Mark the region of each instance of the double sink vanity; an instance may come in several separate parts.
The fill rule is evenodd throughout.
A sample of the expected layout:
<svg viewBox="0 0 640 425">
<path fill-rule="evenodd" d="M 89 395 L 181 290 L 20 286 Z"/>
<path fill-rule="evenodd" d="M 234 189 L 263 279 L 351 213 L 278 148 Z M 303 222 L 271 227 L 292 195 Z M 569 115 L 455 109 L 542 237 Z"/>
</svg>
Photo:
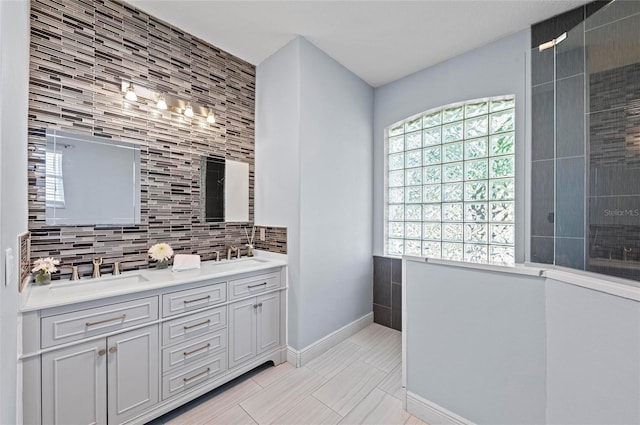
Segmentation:
<svg viewBox="0 0 640 425">
<path fill-rule="evenodd" d="M 286 360 L 286 262 L 276 255 L 255 257 L 221 262 L 203 262 L 200 269 L 176 272 L 169 270 L 143 270 L 95 279 L 55 283 L 45 286 L 28 286 L 23 294 L 21 312 L 24 403 L 23 422 L 31 424 L 133 424 L 146 423 L 266 362 L 281 363 Z"/>
</svg>

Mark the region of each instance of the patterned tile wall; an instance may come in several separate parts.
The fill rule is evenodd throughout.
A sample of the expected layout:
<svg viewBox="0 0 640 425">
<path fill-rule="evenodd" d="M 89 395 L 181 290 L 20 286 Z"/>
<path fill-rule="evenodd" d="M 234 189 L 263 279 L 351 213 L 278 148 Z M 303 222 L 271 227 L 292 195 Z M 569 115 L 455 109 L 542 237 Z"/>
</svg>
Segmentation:
<svg viewBox="0 0 640 425">
<path fill-rule="evenodd" d="M 62 264 L 81 264 L 81 271 L 88 272 L 92 257 L 104 257 L 105 272 L 114 261 L 124 261 L 124 269 L 146 268 L 151 265 L 146 253 L 149 246 L 157 242 L 169 242 L 176 252 L 200 254 L 204 260 L 214 258 L 213 250 L 223 250 L 225 245 L 246 243 L 243 228 L 252 225 L 254 213 L 254 153 L 255 67 L 244 61 L 127 4 L 113 0 L 73 0 L 62 2 L 47 0 L 32 0 L 31 5 L 31 23 L 29 117 L 29 229 L 32 233 L 31 257 L 53 256 L 61 259 Z M 141 224 L 133 226 L 75 226 L 59 227 L 47 226 L 45 220 L 44 181 L 45 132 L 47 128 L 130 141 L 141 145 Z M 199 216 L 199 158 L 204 155 L 217 155 L 249 163 L 249 223 L 201 223 Z M 176 112 L 156 110 L 154 99 L 124 100 L 121 85 L 124 79 L 147 89 L 213 108 L 216 118 L 215 125 L 204 124 L 204 118 L 189 119 Z M 274 244 L 274 249 L 287 250 L 285 246 Z"/>
<path fill-rule="evenodd" d="M 287 254 L 287 228 L 283 227 L 256 226 L 256 235 L 254 245 L 256 249 L 266 250 L 272 252 Z M 259 233 L 261 228 L 265 228 L 265 240 L 261 241 L 259 238 Z"/>
</svg>

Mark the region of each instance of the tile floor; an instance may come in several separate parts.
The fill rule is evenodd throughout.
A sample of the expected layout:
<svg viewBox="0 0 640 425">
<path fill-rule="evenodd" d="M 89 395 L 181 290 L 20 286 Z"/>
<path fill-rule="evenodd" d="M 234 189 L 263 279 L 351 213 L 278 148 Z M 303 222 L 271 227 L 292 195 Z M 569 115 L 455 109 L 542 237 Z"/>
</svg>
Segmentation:
<svg viewBox="0 0 640 425">
<path fill-rule="evenodd" d="M 225 425 L 305 425 L 338 424 L 426 425 L 402 409 L 401 366 L 401 333 L 377 324 L 372 324 L 299 369 L 287 363 L 274 367 L 261 367 L 211 392 L 188 404 L 153 421 L 153 425 L 169 424 L 174 425 L 190 424 Z"/>
</svg>

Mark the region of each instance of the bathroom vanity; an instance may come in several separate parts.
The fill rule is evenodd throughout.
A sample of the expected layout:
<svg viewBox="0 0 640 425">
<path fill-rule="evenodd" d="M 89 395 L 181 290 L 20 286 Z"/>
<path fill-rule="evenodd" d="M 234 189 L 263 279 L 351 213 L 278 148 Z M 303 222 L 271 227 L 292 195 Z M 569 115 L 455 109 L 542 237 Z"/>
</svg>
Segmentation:
<svg viewBox="0 0 640 425">
<path fill-rule="evenodd" d="M 266 257 L 203 263 L 201 269 L 178 272 L 167 270 L 147 270 L 125 273 L 117 276 L 68 282 L 55 282 L 50 285 L 28 287 L 22 302 L 22 362 L 25 424 L 139 424 L 147 422 L 219 386 L 268 361 L 279 364 L 286 360 L 286 261 Z"/>
</svg>

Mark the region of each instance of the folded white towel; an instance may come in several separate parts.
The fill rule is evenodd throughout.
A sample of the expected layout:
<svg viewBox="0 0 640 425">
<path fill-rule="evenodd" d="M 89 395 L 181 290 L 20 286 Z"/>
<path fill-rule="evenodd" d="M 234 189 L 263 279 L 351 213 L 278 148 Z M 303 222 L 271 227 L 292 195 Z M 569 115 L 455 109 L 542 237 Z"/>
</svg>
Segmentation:
<svg viewBox="0 0 640 425">
<path fill-rule="evenodd" d="M 173 267 L 173 271 L 180 271 L 194 269 L 200 269 L 200 256 L 198 255 L 177 254 L 174 256 Z"/>
</svg>

